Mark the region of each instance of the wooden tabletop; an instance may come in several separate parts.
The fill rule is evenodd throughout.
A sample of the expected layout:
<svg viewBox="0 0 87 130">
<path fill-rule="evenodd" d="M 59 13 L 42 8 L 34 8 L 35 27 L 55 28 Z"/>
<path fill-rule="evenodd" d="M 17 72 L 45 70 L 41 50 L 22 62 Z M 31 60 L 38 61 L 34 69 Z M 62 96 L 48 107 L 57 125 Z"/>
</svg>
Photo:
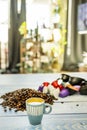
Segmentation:
<svg viewBox="0 0 87 130">
<path fill-rule="evenodd" d="M 74 94 L 76 95 L 69 96 L 65 98 L 59 98 L 58 96 L 58 100 L 52 105 L 52 111 L 50 114 L 46 115 L 43 116 L 42 124 L 38 126 L 31 126 L 28 120 L 27 116 L 26 111 L 22 112 L 21 111 L 17 112 L 13 111 L 15 110 L 9 111 L 9 108 L 5 113 L 2 106 L 0 106 L 0 130 L 87 130 L 87 96 L 78 94 Z M 58 78 L 60 75 L 60 73 L 50 74 L 51 73 L 47 74 L 12 74 L 0 75 L 0 95 L 2 95 L 8 92 L 19 89 L 20 88 L 33 88 L 37 90 L 39 85 L 40 85 L 45 81 L 51 82 Z M 87 79 L 87 73 L 83 72 L 85 73 L 80 72 L 78 73 L 73 72 L 75 73 L 67 73 L 71 76 L 76 76 Z M 1 103 L 1 99 L 0 101 Z"/>
</svg>

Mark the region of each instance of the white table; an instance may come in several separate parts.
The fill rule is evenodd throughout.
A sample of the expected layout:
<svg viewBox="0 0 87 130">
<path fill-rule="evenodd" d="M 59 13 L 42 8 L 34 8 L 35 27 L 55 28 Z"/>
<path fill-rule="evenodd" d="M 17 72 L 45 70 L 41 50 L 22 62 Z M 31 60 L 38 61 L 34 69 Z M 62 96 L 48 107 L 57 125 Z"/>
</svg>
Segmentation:
<svg viewBox="0 0 87 130">
<path fill-rule="evenodd" d="M 87 130 L 87 96 L 78 94 L 74 94 L 74 95 L 66 97 L 67 98 L 58 98 L 58 99 L 52 106 L 52 112 L 48 115 L 44 115 L 41 126 L 38 126 L 34 127 L 29 124 L 26 112 L 16 112 L 15 114 L 14 110 L 10 111 L 4 112 L 2 106 L 0 106 L 0 130 L 39 130 L 80 130 Z M 51 74 L 47 73 L 49 74 L 12 74 L 0 75 L 0 95 L 2 95 L 6 93 L 6 92 L 10 92 L 14 90 L 16 90 L 20 88 L 33 88 L 37 90 L 38 86 L 42 84 L 45 81 L 51 82 L 60 77 L 60 73 Z M 77 73 L 73 72 L 75 73 L 67 73 L 71 76 L 81 77 L 86 79 L 87 81 L 87 73 L 81 73 L 83 72 Z"/>
</svg>

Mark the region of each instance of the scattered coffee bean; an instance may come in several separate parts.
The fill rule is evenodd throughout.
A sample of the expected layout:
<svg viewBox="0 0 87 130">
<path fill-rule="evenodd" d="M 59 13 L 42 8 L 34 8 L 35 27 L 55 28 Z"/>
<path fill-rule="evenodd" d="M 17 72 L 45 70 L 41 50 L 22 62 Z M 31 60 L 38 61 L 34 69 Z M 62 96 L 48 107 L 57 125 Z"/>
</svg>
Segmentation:
<svg viewBox="0 0 87 130">
<path fill-rule="evenodd" d="M 11 111 L 11 108 L 8 109 Z"/>
<path fill-rule="evenodd" d="M 7 112 L 7 109 L 4 109 L 4 112 Z"/>
<path fill-rule="evenodd" d="M 18 110 L 15 110 L 16 113 Z"/>
<path fill-rule="evenodd" d="M 76 106 L 79 106 L 79 104 L 76 104 Z"/>
<path fill-rule="evenodd" d="M 51 95 L 46 94 L 41 92 L 39 92 L 33 89 L 25 88 L 21 88 L 23 89 L 19 89 L 5 94 L 0 97 L 1 99 L 2 97 L 3 101 L 1 104 L 3 107 L 5 112 L 6 110 L 7 112 L 6 107 L 9 107 L 9 110 L 13 109 L 11 108 L 15 109 L 15 112 L 20 111 L 25 111 L 26 109 L 26 103 L 25 105 L 26 102 L 25 101 L 30 98 L 33 97 L 40 97 L 44 99 L 46 103 L 48 103 L 52 105 L 54 102 L 55 99 L 56 101 L 55 97 L 54 97 Z"/>
</svg>

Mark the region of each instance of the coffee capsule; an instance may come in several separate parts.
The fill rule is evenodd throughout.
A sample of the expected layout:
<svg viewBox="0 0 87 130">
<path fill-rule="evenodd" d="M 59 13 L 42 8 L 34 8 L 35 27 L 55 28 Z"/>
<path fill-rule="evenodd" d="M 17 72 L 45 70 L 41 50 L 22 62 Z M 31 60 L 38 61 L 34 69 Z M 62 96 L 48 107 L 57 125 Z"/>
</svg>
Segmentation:
<svg viewBox="0 0 87 130">
<path fill-rule="evenodd" d="M 81 95 L 87 95 L 87 82 L 86 80 L 85 84 L 82 84 L 80 90 L 79 91 Z"/>
<path fill-rule="evenodd" d="M 68 95 L 70 94 L 68 90 L 68 89 L 65 88 L 60 91 L 59 96 L 63 98 L 64 97 L 70 96 Z"/>
<path fill-rule="evenodd" d="M 68 82 L 70 77 L 69 75 L 65 74 L 61 74 L 61 78 L 63 81 L 64 82 Z"/>
<path fill-rule="evenodd" d="M 70 88 L 68 88 L 69 94 L 70 95 L 74 95 L 77 91 L 74 90 Z"/>
<path fill-rule="evenodd" d="M 70 77 L 69 82 L 71 85 L 79 85 L 83 82 L 81 81 L 84 81 L 84 79 L 79 77 Z"/>
<path fill-rule="evenodd" d="M 39 86 L 38 91 L 43 92 L 43 86 Z"/>
</svg>

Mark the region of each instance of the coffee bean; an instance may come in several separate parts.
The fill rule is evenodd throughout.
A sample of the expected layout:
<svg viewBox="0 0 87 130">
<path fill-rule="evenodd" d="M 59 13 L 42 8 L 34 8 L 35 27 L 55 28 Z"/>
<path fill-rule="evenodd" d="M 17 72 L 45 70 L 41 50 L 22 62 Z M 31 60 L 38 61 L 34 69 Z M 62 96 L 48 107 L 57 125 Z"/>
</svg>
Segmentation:
<svg viewBox="0 0 87 130">
<path fill-rule="evenodd" d="M 25 111 L 26 110 L 26 106 L 25 102 L 28 98 L 35 97 L 40 97 L 44 99 L 46 103 L 48 103 L 52 105 L 54 102 L 55 99 L 56 101 L 55 97 L 52 96 L 41 92 L 39 92 L 33 89 L 25 88 L 21 88 L 23 89 L 19 89 L 5 94 L 0 97 L 1 98 L 4 100 L 1 104 L 3 106 L 5 113 L 7 111 L 6 108 L 7 107 L 9 107 L 9 110 L 13 109 L 11 108 L 15 109 L 15 112 L 20 111 Z"/>
<path fill-rule="evenodd" d="M 11 108 L 8 109 L 11 111 Z"/>
<path fill-rule="evenodd" d="M 7 112 L 7 109 L 4 109 L 4 112 Z"/>
</svg>

